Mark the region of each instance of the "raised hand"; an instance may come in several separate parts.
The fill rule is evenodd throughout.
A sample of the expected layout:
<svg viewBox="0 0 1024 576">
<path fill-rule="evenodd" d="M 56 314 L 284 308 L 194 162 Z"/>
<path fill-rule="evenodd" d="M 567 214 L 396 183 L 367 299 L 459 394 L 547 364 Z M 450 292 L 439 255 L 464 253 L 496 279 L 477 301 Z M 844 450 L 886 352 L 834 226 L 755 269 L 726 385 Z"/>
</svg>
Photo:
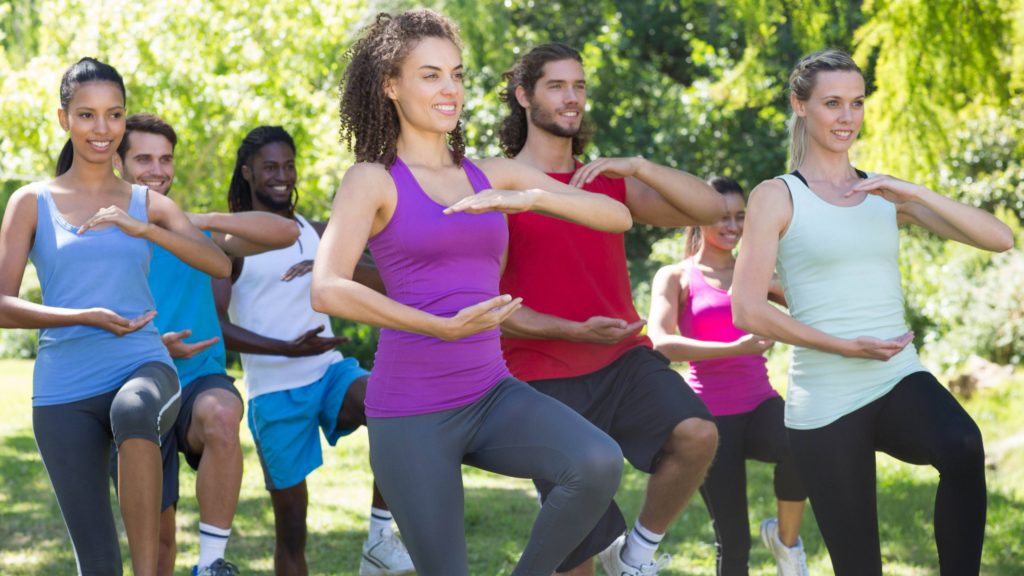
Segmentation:
<svg viewBox="0 0 1024 576">
<path fill-rule="evenodd" d="M 209 348 L 219 341 L 220 337 L 214 337 L 194 343 L 185 343 L 184 339 L 190 337 L 193 332 L 189 329 L 185 329 L 177 332 L 166 332 L 160 336 L 171 357 L 184 359 L 193 357 L 198 353 Z"/>
<path fill-rule="evenodd" d="M 148 311 L 137 317 L 132 319 L 127 319 L 106 308 L 93 308 L 85 311 L 85 318 L 83 324 L 90 325 L 110 332 L 119 337 L 132 332 L 139 330 L 151 321 L 156 315 L 156 311 L 152 310 Z"/>
<path fill-rule="evenodd" d="M 444 214 L 452 214 L 460 212 L 475 214 L 489 212 L 518 213 L 530 210 L 536 201 L 537 192 L 532 190 L 510 190 L 488 189 L 464 198 L 444 210 Z"/>
<path fill-rule="evenodd" d="M 733 342 L 739 352 L 743 355 L 761 355 L 775 344 L 774 340 L 763 338 L 750 333 Z"/>
<path fill-rule="evenodd" d="M 614 178 L 623 178 L 635 175 L 641 166 L 642 158 L 638 157 L 627 157 L 623 158 L 600 158 L 578 168 L 568 184 L 580 188 L 589 183 L 602 174 Z"/>
<path fill-rule="evenodd" d="M 854 185 L 843 197 L 849 197 L 860 192 L 879 196 L 895 204 L 899 204 L 917 201 L 923 188 L 919 185 L 886 175 L 876 175 L 869 178 L 861 180 Z"/>
<path fill-rule="evenodd" d="M 108 206 L 97 211 L 94 215 L 78 228 L 77 234 L 81 234 L 90 229 L 106 224 L 114 225 L 130 236 L 137 237 L 144 235 L 149 228 L 150 224 L 141 221 L 131 216 L 117 206 Z"/>
<path fill-rule="evenodd" d="M 859 337 L 849 341 L 850 349 L 842 355 L 849 357 L 855 357 L 887 361 L 901 351 L 913 341 L 914 332 L 908 332 L 898 337 L 890 339 L 881 339 L 865 336 Z"/>
<path fill-rule="evenodd" d="M 281 276 L 281 280 L 286 282 L 309 273 L 313 270 L 314 260 L 304 260 L 297 263 L 291 267 Z"/>
<path fill-rule="evenodd" d="M 496 328 L 513 313 L 521 307 L 522 298 L 513 298 L 509 295 L 501 295 L 462 309 L 453 317 L 444 319 L 442 329 L 436 336 L 442 340 L 453 341 L 475 334 Z"/>
<path fill-rule="evenodd" d="M 324 326 L 322 325 L 307 331 L 288 343 L 282 355 L 292 357 L 311 356 L 320 354 L 333 349 L 337 346 L 349 340 L 348 338 L 342 336 L 324 337 L 318 336 L 324 330 Z"/>
<path fill-rule="evenodd" d="M 639 332 L 646 323 L 643 319 L 629 323 L 621 319 L 599 316 L 594 316 L 578 324 L 578 328 L 574 329 L 571 340 L 583 342 L 602 344 L 614 344 Z"/>
</svg>

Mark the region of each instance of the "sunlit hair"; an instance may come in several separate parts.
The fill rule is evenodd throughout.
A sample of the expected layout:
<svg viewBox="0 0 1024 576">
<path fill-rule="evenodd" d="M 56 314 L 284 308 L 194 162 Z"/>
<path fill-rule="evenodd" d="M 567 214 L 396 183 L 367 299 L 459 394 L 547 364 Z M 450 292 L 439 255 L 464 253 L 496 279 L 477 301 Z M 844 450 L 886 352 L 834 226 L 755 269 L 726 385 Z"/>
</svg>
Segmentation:
<svg viewBox="0 0 1024 576">
<path fill-rule="evenodd" d="M 251 186 L 243 176 L 242 167 L 246 165 L 251 165 L 252 158 L 265 146 L 275 143 L 285 143 L 292 151 L 293 155 L 298 155 L 293 138 L 282 126 L 259 126 L 248 133 L 237 150 L 236 161 L 229 186 L 228 195 L 229 211 L 233 213 L 253 210 Z M 289 213 L 293 215 L 298 199 L 298 188 L 294 187 L 290 200 Z"/>
<path fill-rule="evenodd" d="M 546 63 L 572 59 L 582 64 L 582 57 L 576 49 L 564 43 L 545 43 L 537 46 L 524 55 L 511 67 L 501 75 L 506 84 L 500 95 L 500 100 L 508 105 L 509 113 L 503 120 L 499 135 L 500 145 L 505 155 L 511 157 L 517 155 L 525 145 L 528 132 L 528 121 L 526 109 L 517 101 L 515 94 L 517 87 L 522 86 L 528 99 L 533 97 L 537 83 L 543 74 Z M 588 142 L 591 134 L 590 126 L 585 120 L 579 131 L 572 139 L 572 154 L 576 156 L 580 155 Z"/>
<path fill-rule="evenodd" d="M 789 79 L 789 90 L 796 99 L 804 102 L 808 101 L 813 91 L 818 73 L 832 71 L 850 71 L 863 75 L 861 70 L 849 54 L 836 49 L 826 49 L 806 56 L 799 61 L 791 73 Z M 790 117 L 789 128 L 791 137 L 790 144 L 790 169 L 795 170 L 801 165 L 806 156 L 807 140 L 806 120 L 796 115 L 795 110 Z"/>
<path fill-rule="evenodd" d="M 366 27 L 346 55 L 349 61 L 340 84 L 340 138 L 353 151 L 358 162 L 378 162 L 389 168 L 397 157 L 397 142 L 400 131 L 400 123 L 396 105 L 385 93 L 385 82 L 400 76 L 402 64 L 419 42 L 425 38 L 437 38 L 449 40 L 462 50 L 457 26 L 449 19 L 429 9 L 415 9 L 395 16 L 385 13 L 378 14 L 373 23 Z M 466 152 L 461 120 L 448 135 L 454 161 L 460 164 Z"/>
<path fill-rule="evenodd" d="M 120 144 L 118 147 L 117 152 L 123 162 L 126 158 L 130 147 L 129 137 L 131 133 L 136 132 L 155 134 L 165 137 L 172 144 L 172 150 L 176 147 L 177 141 L 177 135 L 172 126 L 154 114 L 146 113 L 140 113 L 129 116 L 126 120 L 126 127 L 124 135 Z"/>
<path fill-rule="evenodd" d="M 62 109 L 67 111 L 74 94 L 81 85 L 94 82 L 110 82 L 120 89 L 123 98 L 126 102 L 126 92 L 124 82 L 121 76 L 115 68 L 94 58 L 84 57 L 67 69 L 62 77 L 60 88 L 60 104 Z M 72 141 L 68 139 L 59 156 L 55 173 L 57 177 L 68 171 L 73 163 L 74 153 Z"/>
<path fill-rule="evenodd" d="M 724 196 L 727 194 L 737 194 L 743 196 L 744 192 L 740 184 L 731 178 L 722 176 L 715 176 L 706 181 L 712 188 Z M 690 258 L 699 252 L 703 243 L 701 231 L 699 226 L 692 226 L 688 228 L 684 238 L 684 258 Z"/>
</svg>

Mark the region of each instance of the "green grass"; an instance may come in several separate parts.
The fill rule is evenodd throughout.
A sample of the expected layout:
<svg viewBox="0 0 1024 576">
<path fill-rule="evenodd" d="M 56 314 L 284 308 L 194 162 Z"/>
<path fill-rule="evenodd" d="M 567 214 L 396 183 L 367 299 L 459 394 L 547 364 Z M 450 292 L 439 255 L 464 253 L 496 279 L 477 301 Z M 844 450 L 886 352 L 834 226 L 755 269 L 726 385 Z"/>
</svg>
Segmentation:
<svg viewBox="0 0 1024 576">
<path fill-rule="evenodd" d="M 57 505 L 37 453 L 31 430 L 31 361 L 0 361 L 0 575 L 73 574 L 75 565 Z M 308 554 L 312 574 L 352 575 L 357 571 L 360 547 L 366 533 L 371 484 L 365 431 L 361 430 L 325 451 L 325 465 L 309 477 L 311 499 Z M 509 574 L 525 542 L 537 507 L 531 483 L 465 468 L 466 530 L 472 575 Z M 886 574 L 937 574 L 931 519 L 937 475 L 929 468 L 907 466 L 884 456 L 879 456 L 879 510 Z M 983 574 L 1017 576 L 1024 571 L 1024 461 L 1019 450 L 1007 454 L 989 474 L 989 517 Z M 273 534 L 272 513 L 249 432 L 243 428 L 242 439 L 246 467 L 240 504 L 228 556 L 247 574 L 271 574 Z M 674 557 L 668 574 L 714 575 L 713 536 L 705 509 L 698 498 L 685 512 L 667 535 L 663 549 Z M 1012 385 L 982 391 L 967 404 L 991 444 L 1024 431 L 1024 378 Z M 177 571 L 184 574 L 197 555 L 197 517 L 193 472 L 183 465 L 181 505 L 178 516 L 179 559 Z M 770 466 L 754 462 L 749 466 L 751 528 L 774 511 Z M 813 574 L 827 574 L 832 571 L 810 512 L 806 513 L 803 535 Z M 628 518 L 634 518 L 643 496 L 647 476 L 628 469 L 617 497 Z M 776 574 L 771 557 L 755 537 L 751 574 L 763 576 Z M 122 551 L 128 553 L 122 534 Z"/>
</svg>

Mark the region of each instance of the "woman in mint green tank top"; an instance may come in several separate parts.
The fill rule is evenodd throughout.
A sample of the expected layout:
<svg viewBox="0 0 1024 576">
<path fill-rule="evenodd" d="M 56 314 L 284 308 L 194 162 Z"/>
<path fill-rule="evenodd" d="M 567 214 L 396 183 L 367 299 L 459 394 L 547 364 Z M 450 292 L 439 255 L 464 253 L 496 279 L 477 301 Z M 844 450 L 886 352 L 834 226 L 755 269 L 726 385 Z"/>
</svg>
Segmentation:
<svg viewBox="0 0 1024 576">
<path fill-rule="evenodd" d="M 118 537 L 109 500 L 108 464 L 112 441 L 117 446 L 120 472 L 119 497 L 135 575 L 156 575 L 161 489 L 160 435 L 177 415 L 180 386 L 171 360 L 150 320 L 155 314 L 147 282 L 151 240 L 193 266 L 213 275 L 227 276 L 231 264 L 212 242 L 203 236 L 169 199 L 123 181 L 114 174 L 112 158 L 125 131 L 125 87 L 115 68 L 91 58 L 84 58 L 66 71 L 61 84 L 60 124 L 70 137 L 59 160 L 55 179 L 26 186 L 10 197 L 0 228 L 0 328 L 40 328 L 40 346 L 33 377 L 33 428 L 38 448 L 61 509 L 81 574 L 122 574 Z M 36 265 L 44 303 L 36 304 L 17 298 L 28 258 Z"/>
<path fill-rule="evenodd" d="M 900 224 L 916 224 L 942 237 L 992 251 L 1006 251 L 1014 245 L 1011 230 L 991 214 L 944 197 L 923 186 L 885 175 L 868 175 L 852 167 L 848 154 L 862 126 L 866 88 L 861 70 L 847 54 L 828 49 L 801 59 L 790 78 L 792 109 L 791 173 L 762 183 L 752 191 L 745 235 L 748 241 L 737 262 L 734 281 L 733 310 L 735 325 L 752 333 L 794 345 L 785 417 L 793 451 L 837 575 L 882 574 L 875 496 L 875 451 L 882 451 L 907 462 L 932 465 L 941 473 L 935 505 L 935 533 L 941 574 L 978 574 L 984 535 L 986 500 L 983 441 L 975 423 L 943 386 L 920 364 L 905 320 L 898 262 Z M 790 309 L 789 316 L 768 304 L 766 296 L 773 271 L 777 267 Z"/>
</svg>

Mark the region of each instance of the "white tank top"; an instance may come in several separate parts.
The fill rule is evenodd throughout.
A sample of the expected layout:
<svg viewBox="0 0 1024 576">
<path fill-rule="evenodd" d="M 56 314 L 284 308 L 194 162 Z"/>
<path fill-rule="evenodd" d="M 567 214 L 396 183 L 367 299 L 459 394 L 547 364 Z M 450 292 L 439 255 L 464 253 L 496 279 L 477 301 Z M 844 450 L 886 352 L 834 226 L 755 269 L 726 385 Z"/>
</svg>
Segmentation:
<svg viewBox="0 0 1024 576">
<path fill-rule="evenodd" d="M 796 319 L 825 333 L 842 338 L 869 336 L 885 339 L 901 336 L 908 331 L 899 271 L 899 236 L 895 205 L 879 197 L 869 195 L 857 206 L 841 207 L 828 203 L 813 192 L 796 175 L 788 174 L 780 177 L 788 186 L 794 210 L 789 226 L 779 242 L 777 265 L 791 315 Z M 813 349 L 794 346 L 786 402 L 785 425 L 795 429 L 812 429 L 822 427 L 886 394 L 902 379 L 912 373 L 924 370 L 911 343 L 888 361 L 845 357 Z"/>
<path fill-rule="evenodd" d="M 305 274 L 285 283 L 280 277 L 296 263 L 314 258 L 319 242 L 319 235 L 305 218 L 296 214 L 300 229 L 299 239 L 290 247 L 245 257 L 241 273 L 233 285 L 228 314 L 233 323 L 252 332 L 271 338 L 288 341 L 315 327 L 324 326 L 321 336 L 328 337 L 333 335 L 328 316 L 313 310 L 310 297 L 312 274 Z M 249 398 L 272 392 L 297 388 L 313 383 L 324 375 L 330 365 L 343 358 L 340 352 L 332 350 L 315 356 L 303 357 L 291 357 L 256 354 L 240 354 Z"/>
</svg>

